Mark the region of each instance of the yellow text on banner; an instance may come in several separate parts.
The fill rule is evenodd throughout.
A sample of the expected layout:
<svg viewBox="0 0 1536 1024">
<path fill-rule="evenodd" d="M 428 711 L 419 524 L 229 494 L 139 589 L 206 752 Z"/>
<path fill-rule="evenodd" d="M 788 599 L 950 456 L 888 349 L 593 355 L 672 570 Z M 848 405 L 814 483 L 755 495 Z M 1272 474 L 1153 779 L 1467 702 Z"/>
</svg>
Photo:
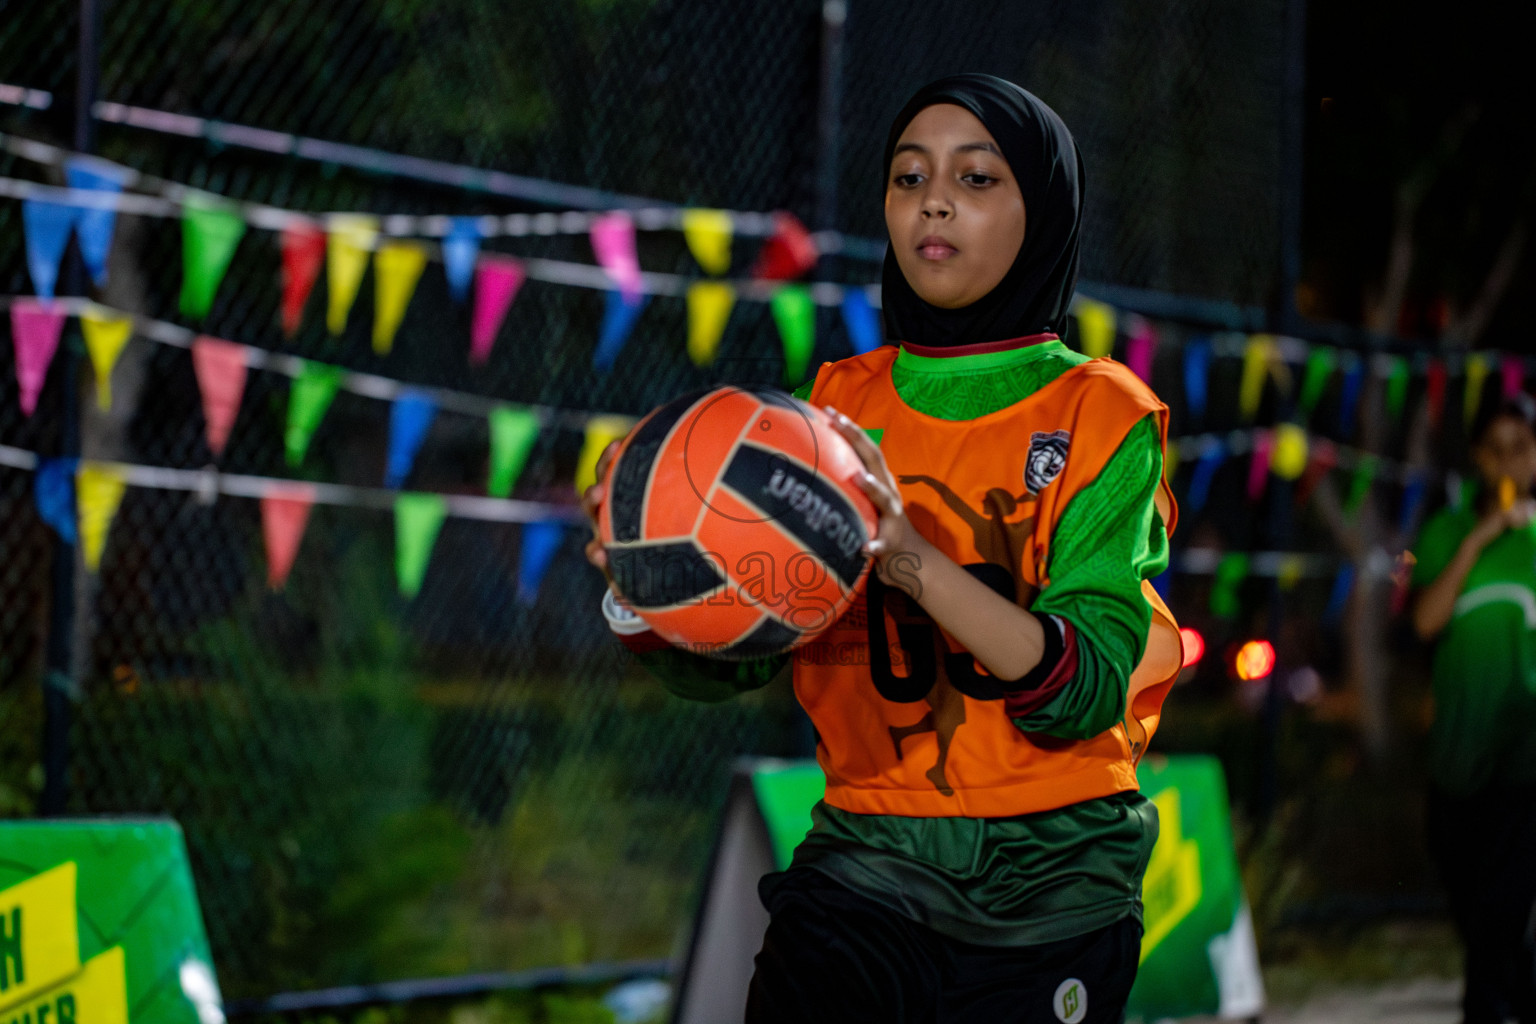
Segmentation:
<svg viewBox="0 0 1536 1024">
<path fill-rule="evenodd" d="M 11 1019 L 10 1007 L 74 974 L 80 969 L 75 895 L 77 866 L 71 861 L 59 865 L 0 892 L 0 1016 Z"/>
<path fill-rule="evenodd" d="M 1171 787 L 1153 797 L 1160 819 L 1160 833 L 1145 873 L 1143 891 L 1145 931 L 1140 955 L 1142 962 L 1199 904 L 1203 888 L 1200 870 L 1200 850 L 1196 840 L 1183 836 L 1180 792 Z"/>
<path fill-rule="evenodd" d="M 25 1003 L 2 1011 L 7 1024 L 16 1021 L 34 1024 L 128 1024 L 125 962 L 123 948 L 116 945 L 91 958 L 76 975 L 46 991 L 35 995 Z"/>
</svg>

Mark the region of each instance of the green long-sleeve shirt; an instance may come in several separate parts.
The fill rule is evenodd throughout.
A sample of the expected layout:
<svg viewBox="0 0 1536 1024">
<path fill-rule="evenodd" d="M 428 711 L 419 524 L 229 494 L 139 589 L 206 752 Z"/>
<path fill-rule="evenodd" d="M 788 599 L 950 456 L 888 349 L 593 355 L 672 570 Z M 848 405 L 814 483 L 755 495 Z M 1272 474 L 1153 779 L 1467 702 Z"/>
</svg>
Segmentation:
<svg viewBox="0 0 1536 1024">
<path fill-rule="evenodd" d="M 1430 733 L 1429 774 L 1437 789 L 1463 798 L 1489 788 L 1536 786 L 1536 523 L 1520 529 L 1504 531 L 1482 550 L 1458 593 L 1450 621 L 1437 639 L 1433 663 L 1434 721 Z M 1443 510 L 1425 525 L 1414 549 L 1413 583 L 1420 587 L 1429 586 L 1446 570 L 1464 539 L 1477 525 L 1477 514 L 1470 508 Z"/>
<path fill-rule="evenodd" d="M 813 829 L 795 853 L 794 865 L 821 870 L 863 894 L 961 940 L 994 945 L 1032 945 L 1083 934 L 1140 912 L 1140 881 L 1158 831 L 1155 808 L 1139 794 L 1127 793 L 1008 819 L 928 818 L 855 814 L 820 803 L 813 811 Z M 1063 512 L 1053 536 L 1048 585 L 1030 610 L 1069 620 L 1077 632 L 1078 665 L 1073 679 L 1047 704 L 1014 723 L 1025 732 L 1073 739 L 1098 735 L 1123 718 L 1130 673 L 1142 655 L 1151 615 L 1140 584 L 1167 566 L 1167 534 L 1153 503 L 1163 467 L 1158 425 L 1149 416 L 1129 432 L 1101 473 Z M 892 368 L 893 382 L 904 403 L 928 415 L 951 420 L 974 419 L 1018 402 L 1086 359 L 1055 340 L 1020 349 L 955 357 L 922 357 L 902 349 Z M 731 664 L 668 648 L 640 657 L 673 693 L 694 700 L 721 700 L 772 681 L 787 665 L 789 655 Z M 796 394 L 809 397 L 809 383 Z"/>
</svg>

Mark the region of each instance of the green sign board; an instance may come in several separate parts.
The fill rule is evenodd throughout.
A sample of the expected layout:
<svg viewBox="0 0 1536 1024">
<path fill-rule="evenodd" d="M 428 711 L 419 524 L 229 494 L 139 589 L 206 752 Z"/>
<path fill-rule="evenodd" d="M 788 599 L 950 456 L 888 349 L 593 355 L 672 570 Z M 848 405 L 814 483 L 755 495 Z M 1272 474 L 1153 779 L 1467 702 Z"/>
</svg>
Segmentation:
<svg viewBox="0 0 1536 1024">
<path fill-rule="evenodd" d="M 1137 770 L 1142 792 L 1159 807 L 1160 834 L 1143 881 L 1144 932 L 1140 971 L 1129 1001 L 1128 1018 L 1154 1019 L 1213 1014 L 1231 1019 L 1253 1017 L 1262 1010 L 1264 1000 L 1255 944 L 1234 850 L 1224 778 L 1218 761 L 1210 756 L 1153 756 L 1146 758 Z M 788 867 L 793 850 L 811 827 L 810 809 L 824 793 L 824 777 L 816 762 L 760 762 L 751 773 L 753 793 L 767 826 L 777 867 Z"/>
<path fill-rule="evenodd" d="M 180 829 L 174 822 L 161 820 L 0 821 L 0 1024 L 222 1024 L 224 1015 Z"/>
<path fill-rule="evenodd" d="M 1143 880 L 1144 930 L 1140 970 L 1129 1000 L 1128 1015 L 1149 1020 L 1211 1013 L 1228 1019 L 1254 1017 L 1263 1009 L 1264 998 L 1251 919 L 1244 894 L 1231 831 L 1228 796 L 1220 763 L 1211 756 L 1148 756 L 1137 769 L 1141 791 L 1159 807 L 1160 835 Z"/>
</svg>

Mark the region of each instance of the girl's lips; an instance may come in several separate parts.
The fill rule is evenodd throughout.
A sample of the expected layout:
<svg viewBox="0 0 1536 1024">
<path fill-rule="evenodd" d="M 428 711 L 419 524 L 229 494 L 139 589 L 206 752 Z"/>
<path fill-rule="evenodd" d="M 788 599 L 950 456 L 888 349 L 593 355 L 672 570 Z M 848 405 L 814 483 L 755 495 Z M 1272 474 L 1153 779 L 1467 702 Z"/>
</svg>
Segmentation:
<svg viewBox="0 0 1536 1024">
<path fill-rule="evenodd" d="M 937 261 L 947 259 L 958 251 L 952 244 L 937 236 L 928 236 L 920 241 L 917 248 L 918 254 L 924 259 Z"/>
</svg>

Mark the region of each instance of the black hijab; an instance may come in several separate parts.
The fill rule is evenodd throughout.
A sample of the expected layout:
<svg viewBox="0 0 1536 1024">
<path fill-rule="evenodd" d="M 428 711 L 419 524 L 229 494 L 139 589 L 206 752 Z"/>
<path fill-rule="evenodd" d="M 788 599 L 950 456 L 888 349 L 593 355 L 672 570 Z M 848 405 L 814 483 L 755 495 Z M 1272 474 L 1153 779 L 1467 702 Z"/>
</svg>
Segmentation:
<svg viewBox="0 0 1536 1024">
<path fill-rule="evenodd" d="M 1064 331 L 1069 303 L 1074 292 L 1079 263 L 1079 231 L 1084 180 L 1076 144 L 1060 118 L 1041 100 L 1017 85 L 987 74 L 961 74 L 937 80 L 920 89 L 904 106 L 891 125 L 881 172 L 888 178 L 895 146 L 907 126 L 922 109 L 940 103 L 959 105 L 977 117 L 996 140 L 1019 185 L 1026 210 L 1026 235 L 1014 263 L 994 290 L 966 307 L 946 309 L 931 305 L 918 296 L 904 277 L 891 250 L 886 253 L 882 282 L 883 317 L 888 338 L 921 346 L 950 347 Z"/>
</svg>

